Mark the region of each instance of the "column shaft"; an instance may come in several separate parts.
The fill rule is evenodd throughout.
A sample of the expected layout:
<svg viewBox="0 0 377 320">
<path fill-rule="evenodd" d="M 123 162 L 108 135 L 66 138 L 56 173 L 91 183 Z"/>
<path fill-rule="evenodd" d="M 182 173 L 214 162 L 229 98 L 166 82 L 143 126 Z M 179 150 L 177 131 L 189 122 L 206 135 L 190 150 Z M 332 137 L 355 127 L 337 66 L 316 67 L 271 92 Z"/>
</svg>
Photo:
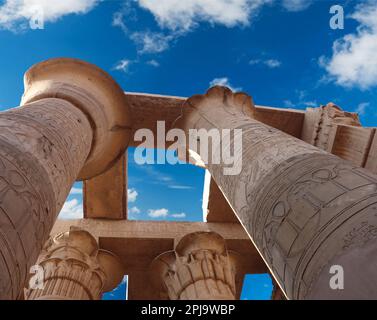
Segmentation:
<svg viewBox="0 0 377 320">
<path fill-rule="evenodd" d="M 233 94 L 228 88 L 214 87 L 205 95 L 191 97 L 183 107 L 183 115 L 178 123 L 189 135 L 189 129 L 242 129 L 242 147 L 235 151 L 236 162 L 241 165 L 241 173 L 233 175 L 224 174 L 225 163 L 208 163 L 208 169 L 250 236 L 288 297 L 292 299 L 315 298 L 377 298 L 377 194 L 377 177 L 372 174 L 317 148 L 252 119 L 254 105 L 249 97 L 242 93 Z M 343 290 L 335 290 L 330 287 L 330 269 L 331 265 L 341 265 L 344 269 L 344 278 L 347 285 Z M 215 144 L 210 151 L 221 148 L 221 144 Z M 230 140 L 231 151 L 234 141 L 234 135 Z"/>
<path fill-rule="evenodd" d="M 129 141 L 130 121 L 127 104 L 123 91 L 110 76 L 95 66 L 79 60 L 60 58 L 45 61 L 34 66 L 27 71 L 24 79 L 25 89 L 22 99 L 22 107 L 0 113 L 0 299 L 16 299 L 25 285 L 30 266 L 34 264 L 44 243 L 47 239 L 57 216 L 66 199 L 72 185 L 76 179 L 89 179 L 105 171 L 122 156 Z"/>
<path fill-rule="evenodd" d="M 17 297 L 29 272 L 29 268 L 35 261 L 44 243 L 47 239 L 54 222 L 73 184 L 89 153 L 92 140 L 92 132 L 89 122 L 84 114 L 69 102 L 59 99 L 47 98 L 0 114 L 0 256 L 0 299 L 13 299 Z"/>
</svg>

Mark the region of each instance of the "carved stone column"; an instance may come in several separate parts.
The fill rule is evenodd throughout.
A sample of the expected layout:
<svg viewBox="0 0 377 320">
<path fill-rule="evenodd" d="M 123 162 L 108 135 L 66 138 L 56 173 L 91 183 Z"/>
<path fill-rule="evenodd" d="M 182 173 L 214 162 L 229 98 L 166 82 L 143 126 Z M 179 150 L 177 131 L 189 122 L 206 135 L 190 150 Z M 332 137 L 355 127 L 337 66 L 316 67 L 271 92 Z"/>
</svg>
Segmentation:
<svg viewBox="0 0 377 320">
<path fill-rule="evenodd" d="M 333 299 L 352 298 L 377 298 L 377 177 L 369 172 L 326 152 L 273 128 L 252 119 L 254 106 L 250 97 L 243 93 L 232 93 L 229 89 L 222 87 L 213 87 L 204 95 L 192 96 L 182 108 L 182 116 L 176 124 L 189 134 L 189 129 L 242 129 L 242 147 L 235 151 L 235 162 L 241 166 L 241 173 L 227 176 L 223 169 L 229 166 L 222 162 L 218 164 L 209 162 L 207 167 L 214 179 L 267 263 L 274 276 L 289 299 L 329 298 Z M 333 290 L 330 286 L 330 280 L 333 275 L 329 272 L 332 265 L 341 265 L 344 270 L 345 290 Z M 210 151 L 222 148 L 220 143 L 215 143 Z M 230 135 L 230 145 L 234 146 L 234 136 Z"/>
<path fill-rule="evenodd" d="M 212 232 L 197 232 L 186 235 L 182 238 L 176 247 L 175 251 L 166 252 L 157 257 L 153 262 L 151 268 L 151 278 L 155 286 L 162 294 L 166 293 L 171 300 L 234 300 L 236 292 L 235 275 L 236 273 L 235 266 L 227 251 L 224 239 L 216 233 Z"/>
<path fill-rule="evenodd" d="M 23 288 L 30 266 L 34 264 L 47 238 L 55 220 L 75 180 L 93 177 L 108 169 L 124 151 L 129 139 L 129 118 L 127 105 L 121 88 L 104 72 L 93 65 L 74 59 L 52 59 L 33 66 L 25 75 L 25 90 L 20 107 L 0 113 L 0 299 L 15 299 Z"/>
<path fill-rule="evenodd" d="M 25 295 L 26 300 L 96 300 L 101 299 L 103 293 L 114 289 L 120 282 L 124 275 L 124 269 L 119 259 L 111 253 L 107 251 L 99 249 L 96 239 L 88 232 L 77 228 L 71 227 L 69 232 L 59 234 L 53 237 L 47 242 L 38 259 L 37 264 L 43 271 L 43 275 L 37 280 L 42 281 L 42 288 L 27 289 Z"/>
</svg>

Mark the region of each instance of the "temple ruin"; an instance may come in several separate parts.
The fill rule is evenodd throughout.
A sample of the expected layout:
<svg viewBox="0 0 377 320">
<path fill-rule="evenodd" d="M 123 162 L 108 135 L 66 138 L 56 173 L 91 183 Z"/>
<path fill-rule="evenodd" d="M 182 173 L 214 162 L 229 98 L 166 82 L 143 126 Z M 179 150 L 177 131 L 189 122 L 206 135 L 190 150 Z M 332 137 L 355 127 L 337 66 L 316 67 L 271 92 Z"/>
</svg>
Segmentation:
<svg viewBox="0 0 377 320">
<path fill-rule="evenodd" d="M 356 114 L 343 111 L 333 104 L 300 110 L 273 108 L 255 105 L 250 96 L 221 87 L 213 87 L 204 94 L 187 98 L 124 92 L 109 75 L 95 66 L 76 59 L 59 58 L 45 61 L 33 66 L 26 72 L 24 80 L 25 89 L 20 106 L 0 113 L 0 299 L 101 299 L 102 294 L 116 287 L 124 276 L 128 274 L 128 299 L 154 299 L 239 299 L 244 276 L 248 274 L 270 273 L 275 283 L 274 299 L 318 299 L 377 298 L 377 164 L 377 137 L 375 128 L 362 127 Z M 156 121 L 165 121 L 166 128 L 195 129 L 243 129 L 242 169 L 239 175 L 223 175 L 223 164 L 206 164 L 203 222 L 133 221 L 127 219 L 127 148 L 139 145 L 133 134 L 142 127 L 156 132 Z M 56 220 L 75 180 L 83 180 L 84 219 L 79 220 Z M 329 285 L 331 265 L 343 266 L 346 284 L 344 290 L 333 290 Z M 30 269 L 34 264 L 43 267 L 44 288 L 29 288 Z M 198 159 L 190 158 L 192 165 L 203 166 Z"/>
</svg>

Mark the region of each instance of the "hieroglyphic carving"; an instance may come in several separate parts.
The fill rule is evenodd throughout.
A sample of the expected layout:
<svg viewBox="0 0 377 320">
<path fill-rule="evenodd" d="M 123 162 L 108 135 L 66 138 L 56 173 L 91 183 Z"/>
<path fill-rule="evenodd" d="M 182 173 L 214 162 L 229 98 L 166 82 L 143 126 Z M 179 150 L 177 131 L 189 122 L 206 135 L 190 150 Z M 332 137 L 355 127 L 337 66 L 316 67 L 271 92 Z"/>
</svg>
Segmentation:
<svg viewBox="0 0 377 320">
<path fill-rule="evenodd" d="M 128 110 L 123 91 L 110 76 L 95 66 L 75 59 L 52 59 L 33 66 L 25 75 L 25 90 L 22 100 L 22 107 L 0 113 L 0 299 L 14 299 L 18 297 L 25 283 L 30 266 L 34 264 L 72 185 L 79 175 L 89 178 L 104 171 L 124 153 L 129 137 L 129 121 Z"/>
<path fill-rule="evenodd" d="M 357 249 L 368 246 L 369 250 L 376 250 L 377 244 L 376 233 L 370 232 L 362 241 L 346 236 L 358 225 L 367 224 L 369 230 L 373 230 L 377 224 L 377 178 L 368 172 L 308 144 L 249 118 L 245 119 L 245 104 L 253 108 L 252 101 L 243 93 L 233 94 L 228 88 L 214 87 L 208 91 L 206 95 L 190 98 L 183 108 L 183 116 L 179 123 L 183 129 L 243 128 L 243 148 L 235 153 L 243 155 L 237 160 L 242 161 L 242 172 L 238 175 L 223 175 L 223 165 L 209 163 L 207 167 L 210 172 L 273 272 L 274 276 L 289 298 L 297 299 L 327 297 L 337 298 L 339 293 L 329 288 L 328 264 L 334 264 L 338 261 L 346 261 L 345 271 L 346 277 L 360 280 L 358 287 L 364 289 L 350 288 L 341 292 L 343 297 L 377 297 L 377 285 L 370 278 L 376 279 L 376 268 L 372 273 L 360 272 L 366 264 L 377 264 L 377 254 L 370 258 Z M 358 257 L 351 260 L 351 256 Z"/>
<path fill-rule="evenodd" d="M 361 127 L 361 125 L 357 114 L 344 111 L 339 107 L 331 102 L 326 105 L 321 106 L 317 108 L 307 108 L 305 115 L 301 139 L 306 142 L 326 151 L 332 152 L 333 144 L 336 132 L 336 127 L 338 124 Z"/>
<path fill-rule="evenodd" d="M 151 277 L 155 286 L 162 294 L 166 293 L 171 300 L 231 300 L 235 299 L 236 291 L 236 286 L 235 277 L 236 271 L 235 266 L 227 251 L 224 239 L 219 235 L 213 232 L 196 232 L 184 236 L 180 241 L 174 251 L 170 251 L 162 254 L 155 259 L 151 267 Z"/>
<path fill-rule="evenodd" d="M 100 250 L 94 237 L 88 232 L 84 230 L 71 227 L 69 232 L 59 234 L 51 238 L 46 244 L 38 259 L 37 265 L 41 267 L 43 271 L 43 278 L 42 288 L 28 288 L 25 293 L 26 300 L 97 300 L 101 298 L 103 293 L 114 289 L 123 278 L 124 270 L 120 260 L 108 251 Z"/>
<path fill-rule="evenodd" d="M 51 98 L 5 112 L 0 114 L 0 210 L 1 240 L 3 244 L 1 254 L 0 269 L 1 279 L 0 298 L 16 298 L 25 281 L 30 267 L 35 261 L 43 244 L 47 238 L 58 213 L 68 195 L 70 188 L 85 160 L 89 152 L 92 138 L 90 124 L 82 112 L 66 101 Z"/>
</svg>

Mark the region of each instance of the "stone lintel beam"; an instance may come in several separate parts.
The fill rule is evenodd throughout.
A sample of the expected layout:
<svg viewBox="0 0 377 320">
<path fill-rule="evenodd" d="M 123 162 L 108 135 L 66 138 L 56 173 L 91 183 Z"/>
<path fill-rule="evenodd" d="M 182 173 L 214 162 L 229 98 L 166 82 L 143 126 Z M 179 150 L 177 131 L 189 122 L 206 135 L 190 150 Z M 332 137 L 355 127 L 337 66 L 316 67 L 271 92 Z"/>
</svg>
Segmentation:
<svg viewBox="0 0 377 320">
<path fill-rule="evenodd" d="M 41 283 L 34 283 L 32 280 L 33 285 L 24 291 L 26 300 L 97 300 L 101 299 L 103 293 L 113 290 L 121 281 L 124 275 L 124 268 L 118 257 L 110 252 L 100 249 L 96 240 L 89 232 L 72 226 L 68 232 L 61 233 L 51 237 L 44 247 L 38 259 L 36 265 L 42 269 L 43 275 L 39 275 L 38 278 Z"/>
<path fill-rule="evenodd" d="M 57 220 L 51 234 L 63 232 L 72 225 L 89 231 L 99 242 L 101 248 L 112 252 L 119 257 L 125 266 L 125 272 L 128 276 L 128 297 L 132 300 L 164 299 L 150 286 L 150 282 L 146 276 L 150 264 L 154 258 L 164 252 L 172 250 L 184 235 L 199 231 L 219 233 L 225 240 L 228 250 L 235 251 L 244 258 L 239 265 L 238 278 L 242 279 L 245 274 L 262 273 L 267 273 L 268 269 L 253 245 L 248 236 L 239 223 L 219 223 L 187 222 L 133 221 L 121 220 L 117 221 L 101 219 L 82 219 L 78 220 Z"/>
<path fill-rule="evenodd" d="M 186 235 L 180 240 L 174 250 L 163 253 L 154 259 L 150 267 L 149 276 L 154 287 L 162 295 L 167 295 L 170 300 L 234 300 L 236 297 L 236 280 L 237 266 L 236 259 L 227 249 L 225 240 L 219 234 L 212 232 L 195 232 Z"/>
<path fill-rule="evenodd" d="M 376 128 L 361 127 L 358 114 L 344 111 L 333 103 L 317 108 L 309 108 L 306 110 L 304 124 L 301 137 L 304 141 L 351 162 L 357 166 L 366 168 L 372 172 L 377 174 L 377 165 L 372 160 L 377 148 L 373 142 L 375 135 Z"/>
<path fill-rule="evenodd" d="M 182 108 L 183 113 L 177 125 L 187 132 L 191 129 L 242 129 L 242 149 L 237 152 L 236 164 L 240 164 L 241 173 L 232 175 L 226 175 L 226 165 L 208 163 L 207 168 L 223 193 L 266 262 L 279 285 L 289 299 L 316 299 L 377 298 L 377 254 L 377 177 L 370 172 L 356 166 L 351 163 L 251 118 L 244 111 L 255 108 L 251 98 L 243 93 L 234 93 L 227 88 L 217 86 L 208 90 L 206 94 L 192 96 Z M 334 265 L 342 265 L 348 286 L 341 290 L 333 290 L 330 286 L 330 268 Z M 221 144 L 216 144 L 212 149 L 221 148 Z"/>
<path fill-rule="evenodd" d="M 156 138 L 157 125 L 157 121 L 165 121 L 166 125 L 166 131 L 173 128 L 173 124 L 180 115 L 182 106 L 186 99 L 183 97 L 168 96 L 152 94 L 127 92 L 126 91 L 125 95 L 133 117 L 133 127 L 132 138 L 136 130 L 146 128 L 152 130 Z M 254 116 L 257 120 L 265 123 L 296 137 L 300 137 L 305 115 L 305 111 L 290 109 L 276 108 L 261 106 L 256 106 Z M 131 139 L 130 146 L 136 146 L 141 143 Z"/>
<path fill-rule="evenodd" d="M 91 178 L 107 170 L 123 154 L 129 139 L 131 121 L 128 113 L 127 102 L 123 92 L 113 79 L 106 73 L 95 66 L 76 59 L 59 58 L 45 61 L 34 66 L 27 71 L 24 78 L 25 89 L 20 107 L 0 113 L 0 295 L 0 299 L 14 299 L 18 297 L 25 285 L 30 266 L 34 264 L 49 234 L 57 216 L 64 203 L 75 180 Z"/>
<path fill-rule="evenodd" d="M 127 153 L 121 156 L 108 171 L 91 179 L 83 181 L 83 200 L 84 218 L 95 218 L 118 219 L 127 219 Z"/>
</svg>

